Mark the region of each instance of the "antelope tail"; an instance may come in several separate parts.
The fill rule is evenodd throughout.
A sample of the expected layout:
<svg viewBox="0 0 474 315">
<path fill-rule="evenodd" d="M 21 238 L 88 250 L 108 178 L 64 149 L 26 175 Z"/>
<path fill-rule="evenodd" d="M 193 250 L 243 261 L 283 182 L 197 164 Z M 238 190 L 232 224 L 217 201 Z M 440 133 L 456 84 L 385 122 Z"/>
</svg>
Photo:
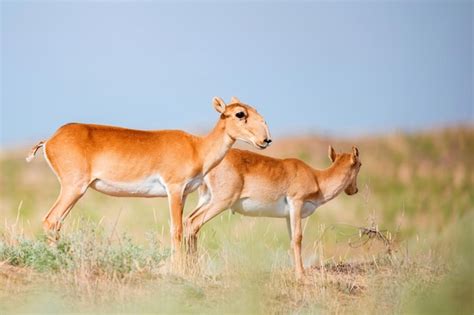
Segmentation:
<svg viewBox="0 0 474 315">
<path fill-rule="evenodd" d="M 39 148 L 44 146 L 45 142 L 46 141 L 41 141 L 33 147 L 30 151 L 28 157 L 27 155 L 26 160 L 28 163 L 32 161 L 33 160 L 36 153 Z"/>
</svg>

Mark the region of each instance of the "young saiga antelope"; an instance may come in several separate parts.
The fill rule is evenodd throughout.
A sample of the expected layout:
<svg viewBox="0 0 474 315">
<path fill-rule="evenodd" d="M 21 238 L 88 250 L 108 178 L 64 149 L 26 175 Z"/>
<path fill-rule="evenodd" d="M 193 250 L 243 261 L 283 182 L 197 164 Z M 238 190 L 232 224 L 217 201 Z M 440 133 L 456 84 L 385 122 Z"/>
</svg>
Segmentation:
<svg viewBox="0 0 474 315">
<path fill-rule="evenodd" d="M 361 164 L 359 157 L 359 150 L 354 146 L 352 152 L 337 154 L 330 145 L 329 150 L 329 157 L 333 163 L 329 168 L 322 170 L 313 169 L 302 161 L 297 159 L 277 159 L 242 150 L 231 149 L 222 162 L 205 177 L 203 185 L 199 189 L 199 206 L 185 219 L 185 238 L 188 251 L 191 255 L 196 251 L 197 233 L 205 223 L 226 209 L 248 216 L 257 216 L 286 218 L 293 249 L 296 273 L 298 277 L 303 277 L 304 271 L 301 255 L 302 230 L 301 221 L 313 213 L 318 207 L 336 197 L 340 192 L 344 191 L 349 195 L 357 194 L 357 177 Z"/>
<path fill-rule="evenodd" d="M 47 232 L 54 232 L 56 237 L 64 220 L 75 204 L 89 187 L 108 195 L 131 197 L 168 197 L 171 219 L 172 248 L 177 249 L 180 245 L 182 234 L 182 215 L 184 203 L 187 195 L 198 188 L 206 174 L 221 161 L 237 139 L 250 143 L 258 148 L 263 149 L 270 145 L 271 139 L 265 120 L 253 107 L 243 104 L 235 96 L 227 106 L 220 97 L 214 97 L 213 106 L 220 116 L 213 130 L 204 137 L 195 136 L 179 130 L 142 131 L 109 126 L 73 123 L 62 126 L 49 140 L 41 142 L 34 147 L 26 161 L 30 161 L 40 147 L 44 147 L 45 158 L 61 184 L 61 190 L 58 198 L 43 220 L 43 226 Z"/>
</svg>

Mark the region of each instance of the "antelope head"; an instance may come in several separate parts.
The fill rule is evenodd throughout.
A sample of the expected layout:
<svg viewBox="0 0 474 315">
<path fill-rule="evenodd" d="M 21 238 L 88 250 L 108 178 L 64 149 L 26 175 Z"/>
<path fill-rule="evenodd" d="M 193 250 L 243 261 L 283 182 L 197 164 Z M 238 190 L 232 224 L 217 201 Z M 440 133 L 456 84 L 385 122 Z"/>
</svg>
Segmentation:
<svg viewBox="0 0 474 315">
<path fill-rule="evenodd" d="M 353 145 L 351 153 L 336 153 L 333 147 L 329 145 L 328 153 L 329 157 L 333 163 L 338 162 L 341 168 L 341 170 L 346 172 L 345 182 L 345 186 L 344 190 L 347 195 L 353 195 L 358 192 L 357 181 L 357 176 L 362 165 L 360 161 L 358 148 Z"/>
<path fill-rule="evenodd" d="M 263 117 L 257 112 L 255 108 L 241 102 L 236 97 L 232 97 L 231 101 L 228 105 L 220 97 L 214 97 L 213 102 L 214 107 L 221 115 L 221 119 L 225 119 L 225 126 L 227 134 L 234 140 L 241 140 L 254 146 L 259 149 L 265 149 L 271 144 L 272 140 L 266 123 Z"/>
</svg>

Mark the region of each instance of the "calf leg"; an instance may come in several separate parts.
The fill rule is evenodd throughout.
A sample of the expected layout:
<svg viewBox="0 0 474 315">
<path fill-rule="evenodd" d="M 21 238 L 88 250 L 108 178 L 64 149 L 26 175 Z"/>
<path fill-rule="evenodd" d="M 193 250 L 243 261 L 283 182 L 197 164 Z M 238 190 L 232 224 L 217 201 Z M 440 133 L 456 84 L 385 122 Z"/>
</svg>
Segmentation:
<svg viewBox="0 0 474 315">
<path fill-rule="evenodd" d="M 302 278 L 304 275 L 304 269 L 302 261 L 301 252 L 302 235 L 301 218 L 301 210 L 303 203 L 299 201 L 290 200 L 290 218 L 292 237 L 291 236 L 294 256 L 295 268 L 297 278 Z"/>
<path fill-rule="evenodd" d="M 185 236 L 187 248 L 187 252 L 191 254 L 195 253 L 197 249 L 197 234 L 203 225 L 207 222 L 226 209 L 228 205 L 224 202 L 212 202 L 212 201 L 202 205 L 195 210 L 186 218 L 185 223 Z"/>
</svg>

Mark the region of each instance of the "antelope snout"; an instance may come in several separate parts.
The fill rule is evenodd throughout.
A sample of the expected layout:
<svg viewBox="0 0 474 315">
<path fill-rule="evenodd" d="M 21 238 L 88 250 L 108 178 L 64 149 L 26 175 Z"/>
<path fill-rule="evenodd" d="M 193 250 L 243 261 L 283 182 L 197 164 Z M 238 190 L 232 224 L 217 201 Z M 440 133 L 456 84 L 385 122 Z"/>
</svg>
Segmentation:
<svg viewBox="0 0 474 315">
<path fill-rule="evenodd" d="M 353 195 L 357 193 L 358 192 L 358 188 L 357 187 L 353 189 L 350 187 L 349 187 L 345 189 L 345 193 L 348 195 Z"/>
<path fill-rule="evenodd" d="M 259 144 L 257 144 L 257 147 L 260 149 L 264 149 L 268 147 L 269 147 L 272 142 L 272 140 L 268 138 L 266 138 Z"/>
</svg>

